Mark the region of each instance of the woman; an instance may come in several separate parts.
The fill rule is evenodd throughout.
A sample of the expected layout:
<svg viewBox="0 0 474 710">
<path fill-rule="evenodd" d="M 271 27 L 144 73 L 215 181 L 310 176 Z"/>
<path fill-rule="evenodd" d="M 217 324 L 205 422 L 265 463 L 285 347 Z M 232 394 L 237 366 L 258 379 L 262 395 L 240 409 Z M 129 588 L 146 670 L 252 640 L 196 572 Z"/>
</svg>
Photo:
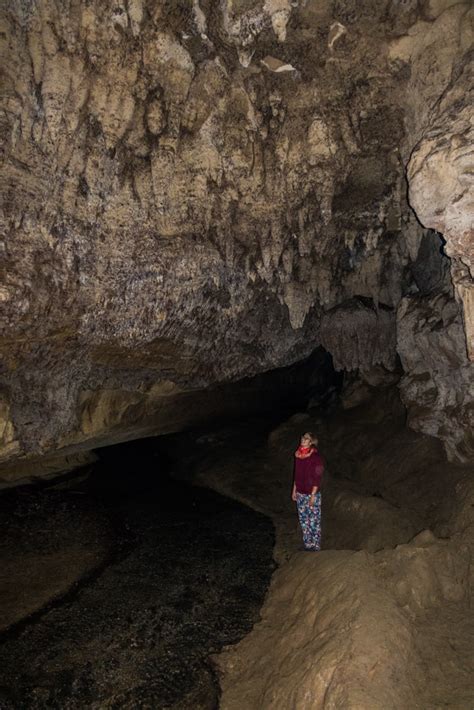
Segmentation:
<svg viewBox="0 0 474 710">
<path fill-rule="evenodd" d="M 294 479 L 292 495 L 292 500 L 297 502 L 298 515 L 303 534 L 304 549 L 310 551 L 319 551 L 321 546 L 321 484 L 324 465 L 321 457 L 317 449 L 317 440 L 312 433 L 308 432 L 301 437 L 300 445 L 295 453 Z"/>
</svg>

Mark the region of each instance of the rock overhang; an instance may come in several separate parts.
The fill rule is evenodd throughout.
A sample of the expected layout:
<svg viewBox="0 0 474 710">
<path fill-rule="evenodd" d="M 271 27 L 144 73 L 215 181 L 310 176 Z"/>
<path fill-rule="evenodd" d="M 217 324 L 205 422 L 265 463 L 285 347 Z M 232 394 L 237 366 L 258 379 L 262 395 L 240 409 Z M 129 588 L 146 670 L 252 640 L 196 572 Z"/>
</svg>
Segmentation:
<svg viewBox="0 0 474 710">
<path fill-rule="evenodd" d="M 446 170 L 433 171 L 426 127 L 434 122 L 436 135 L 466 136 L 459 122 L 470 120 L 467 101 L 453 130 L 451 107 L 466 99 L 464 61 L 467 50 L 468 3 L 425 3 L 420 13 L 393 3 L 348 3 L 228 2 L 220 9 L 195 2 L 191 14 L 183 7 L 151 9 L 136 1 L 119 13 L 98 4 L 83 6 L 76 17 L 44 0 L 27 15 L 13 7 L 6 14 L 11 45 L 5 66 L 9 95 L 7 109 L 5 277 L 1 292 L 4 312 L 3 445 L 6 458 L 31 454 L 31 428 L 38 433 L 46 420 L 58 422 L 42 439 L 40 451 L 53 453 L 61 439 L 82 430 L 81 413 L 86 393 L 102 402 L 125 390 L 127 411 L 142 407 L 143 394 L 165 383 L 192 391 L 303 359 L 320 343 L 340 345 L 332 315 L 337 313 L 347 340 L 341 367 L 368 369 L 367 343 L 378 342 L 378 361 L 387 364 L 397 338 L 396 309 L 418 289 L 411 272 L 425 233 L 413 218 L 406 197 L 405 165 L 417 140 L 408 168 L 411 203 L 425 226 L 444 231 L 455 269 L 456 292 L 464 305 L 464 324 L 469 329 L 471 274 L 458 274 L 472 239 L 456 227 L 470 197 L 453 209 L 452 189 L 445 200 L 449 224 L 426 216 L 444 182 Z M 364 312 L 363 347 L 341 322 L 341 308 L 362 298 L 374 306 Z M 433 43 L 443 38 L 444 50 L 433 58 Z M 446 158 L 450 173 L 466 161 Z M 273 71 L 259 62 L 273 57 Z M 296 71 L 274 71 L 290 64 Z"/>
</svg>

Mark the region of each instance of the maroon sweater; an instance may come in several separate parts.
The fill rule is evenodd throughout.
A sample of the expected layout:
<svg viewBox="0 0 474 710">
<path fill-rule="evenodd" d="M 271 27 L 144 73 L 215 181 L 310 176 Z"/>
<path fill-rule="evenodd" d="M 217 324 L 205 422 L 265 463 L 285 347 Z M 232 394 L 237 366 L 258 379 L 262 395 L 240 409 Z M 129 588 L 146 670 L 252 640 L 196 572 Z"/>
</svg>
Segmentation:
<svg viewBox="0 0 474 710">
<path fill-rule="evenodd" d="M 318 451 L 314 449 L 311 455 L 306 458 L 301 458 L 295 457 L 294 476 L 294 481 L 297 493 L 310 494 L 314 486 L 318 487 L 318 493 L 321 487 L 321 482 L 324 466 L 322 458 Z"/>
</svg>

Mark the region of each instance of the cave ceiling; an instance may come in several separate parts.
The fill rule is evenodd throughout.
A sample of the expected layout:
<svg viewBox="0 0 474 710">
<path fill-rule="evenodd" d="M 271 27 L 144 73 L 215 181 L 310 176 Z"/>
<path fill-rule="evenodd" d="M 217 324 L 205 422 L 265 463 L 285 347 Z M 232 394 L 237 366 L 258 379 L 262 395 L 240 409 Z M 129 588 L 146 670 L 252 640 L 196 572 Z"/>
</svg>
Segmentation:
<svg viewBox="0 0 474 710">
<path fill-rule="evenodd" d="M 472 156 L 472 6 L 469 2 L 350 0 L 251 0 L 155 2 L 15 1 L 3 7 L 2 217 L 0 451 L 6 466 L 32 456 L 83 449 L 100 434 L 130 432 L 131 422 L 151 420 L 156 432 L 166 429 L 169 402 L 178 407 L 183 396 L 304 359 L 320 345 L 332 354 L 336 367 L 368 373 L 379 366 L 389 372 L 403 365 L 401 389 L 416 428 L 443 438 L 452 457 L 466 457 L 474 448 L 468 431 L 473 422 L 474 295 Z M 459 389 L 454 429 L 445 429 L 452 387 Z M 436 321 L 452 331 L 448 344 L 437 336 Z M 439 347 L 433 363 L 425 355 Z M 429 323 L 420 341 L 420 323 Z"/>
</svg>

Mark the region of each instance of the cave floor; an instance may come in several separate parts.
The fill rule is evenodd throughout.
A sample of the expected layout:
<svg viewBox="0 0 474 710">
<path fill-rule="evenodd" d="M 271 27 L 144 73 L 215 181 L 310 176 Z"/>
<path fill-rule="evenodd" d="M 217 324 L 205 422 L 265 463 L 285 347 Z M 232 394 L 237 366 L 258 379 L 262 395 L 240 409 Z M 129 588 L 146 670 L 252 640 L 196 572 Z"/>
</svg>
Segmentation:
<svg viewBox="0 0 474 710">
<path fill-rule="evenodd" d="M 65 595 L 58 586 L 58 601 L 26 618 L 4 634 L 0 680 L 2 708 L 150 707 L 205 708 L 218 706 L 224 710 L 312 710 L 316 709 L 399 710 L 466 709 L 474 707 L 474 609 L 471 603 L 474 493 L 471 466 L 448 464 L 437 440 L 409 431 L 395 396 L 390 391 L 357 408 L 253 420 L 126 445 L 123 452 L 145 445 L 149 474 L 140 478 L 132 459 L 106 460 L 104 477 L 92 476 L 82 485 L 51 488 L 19 506 L 19 524 L 11 526 L 11 545 L 24 515 L 34 522 L 24 553 L 39 540 L 50 554 L 73 550 L 80 518 L 84 545 L 76 565 L 85 567 L 85 579 Z M 323 552 L 316 554 L 299 552 L 300 534 L 291 497 L 292 453 L 302 431 L 316 430 L 327 465 L 323 494 Z M 57 518 L 57 530 L 71 517 L 66 538 L 51 538 L 44 511 Z M 156 462 L 162 462 L 173 479 L 156 477 Z M 116 478 L 117 467 L 128 468 L 128 477 Z M 91 482 L 96 487 L 91 515 Z"/>
<path fill-rule="evenodd" d="M 406 429 L 404 412 L 398 405 L 396 393 L 387 392 L 364 405 L 348 411 L 298 413 L 280 424 L 265 428 L 251 421 L 237 429 L 232 427 L 188 440 L 189 462 L 177 474 L 233 497 L 270 516 L 276 525 L 275 558 L 280 566 L 274 577 L 262 611 L 262 619 L 238 645 L 226 648 L 217 658 L 223 692 L 220 707 L 226 710 L 344 708 L 422 710 L 444 708 L 463 710 L 474 707 L 474 606 L 471 602 L 474 542 L 474 503 L 473 466 L 448 463 L 438 441 Z M 297 551 L 301 540 L 294 507 L 291 501 L 292 453 L 301 433 L 308 430 L 317 431 L 328 470 L 323 493 L 323 551 L 315 555 Z"/>
<path fill-rule="evenodd" d="M 42 489 L 31 488 L 8 493 L 0 500 L 0 515 L 4 532 L 0 553 L 10 566 L 1 565 L 3 640 L 0 656 L 0 705 L 2 710 L 48 708 L 216 708 L 219 688 L 208 654 L 240 639 L 255 624 L 273 569 L 274 530 L 269 518 L 214 492 L 169 479 L 158 470 L 159 462 L 146 442 L 136 442 L 105 453 L 86 482 L 75 479 Z"/>
</svg>

